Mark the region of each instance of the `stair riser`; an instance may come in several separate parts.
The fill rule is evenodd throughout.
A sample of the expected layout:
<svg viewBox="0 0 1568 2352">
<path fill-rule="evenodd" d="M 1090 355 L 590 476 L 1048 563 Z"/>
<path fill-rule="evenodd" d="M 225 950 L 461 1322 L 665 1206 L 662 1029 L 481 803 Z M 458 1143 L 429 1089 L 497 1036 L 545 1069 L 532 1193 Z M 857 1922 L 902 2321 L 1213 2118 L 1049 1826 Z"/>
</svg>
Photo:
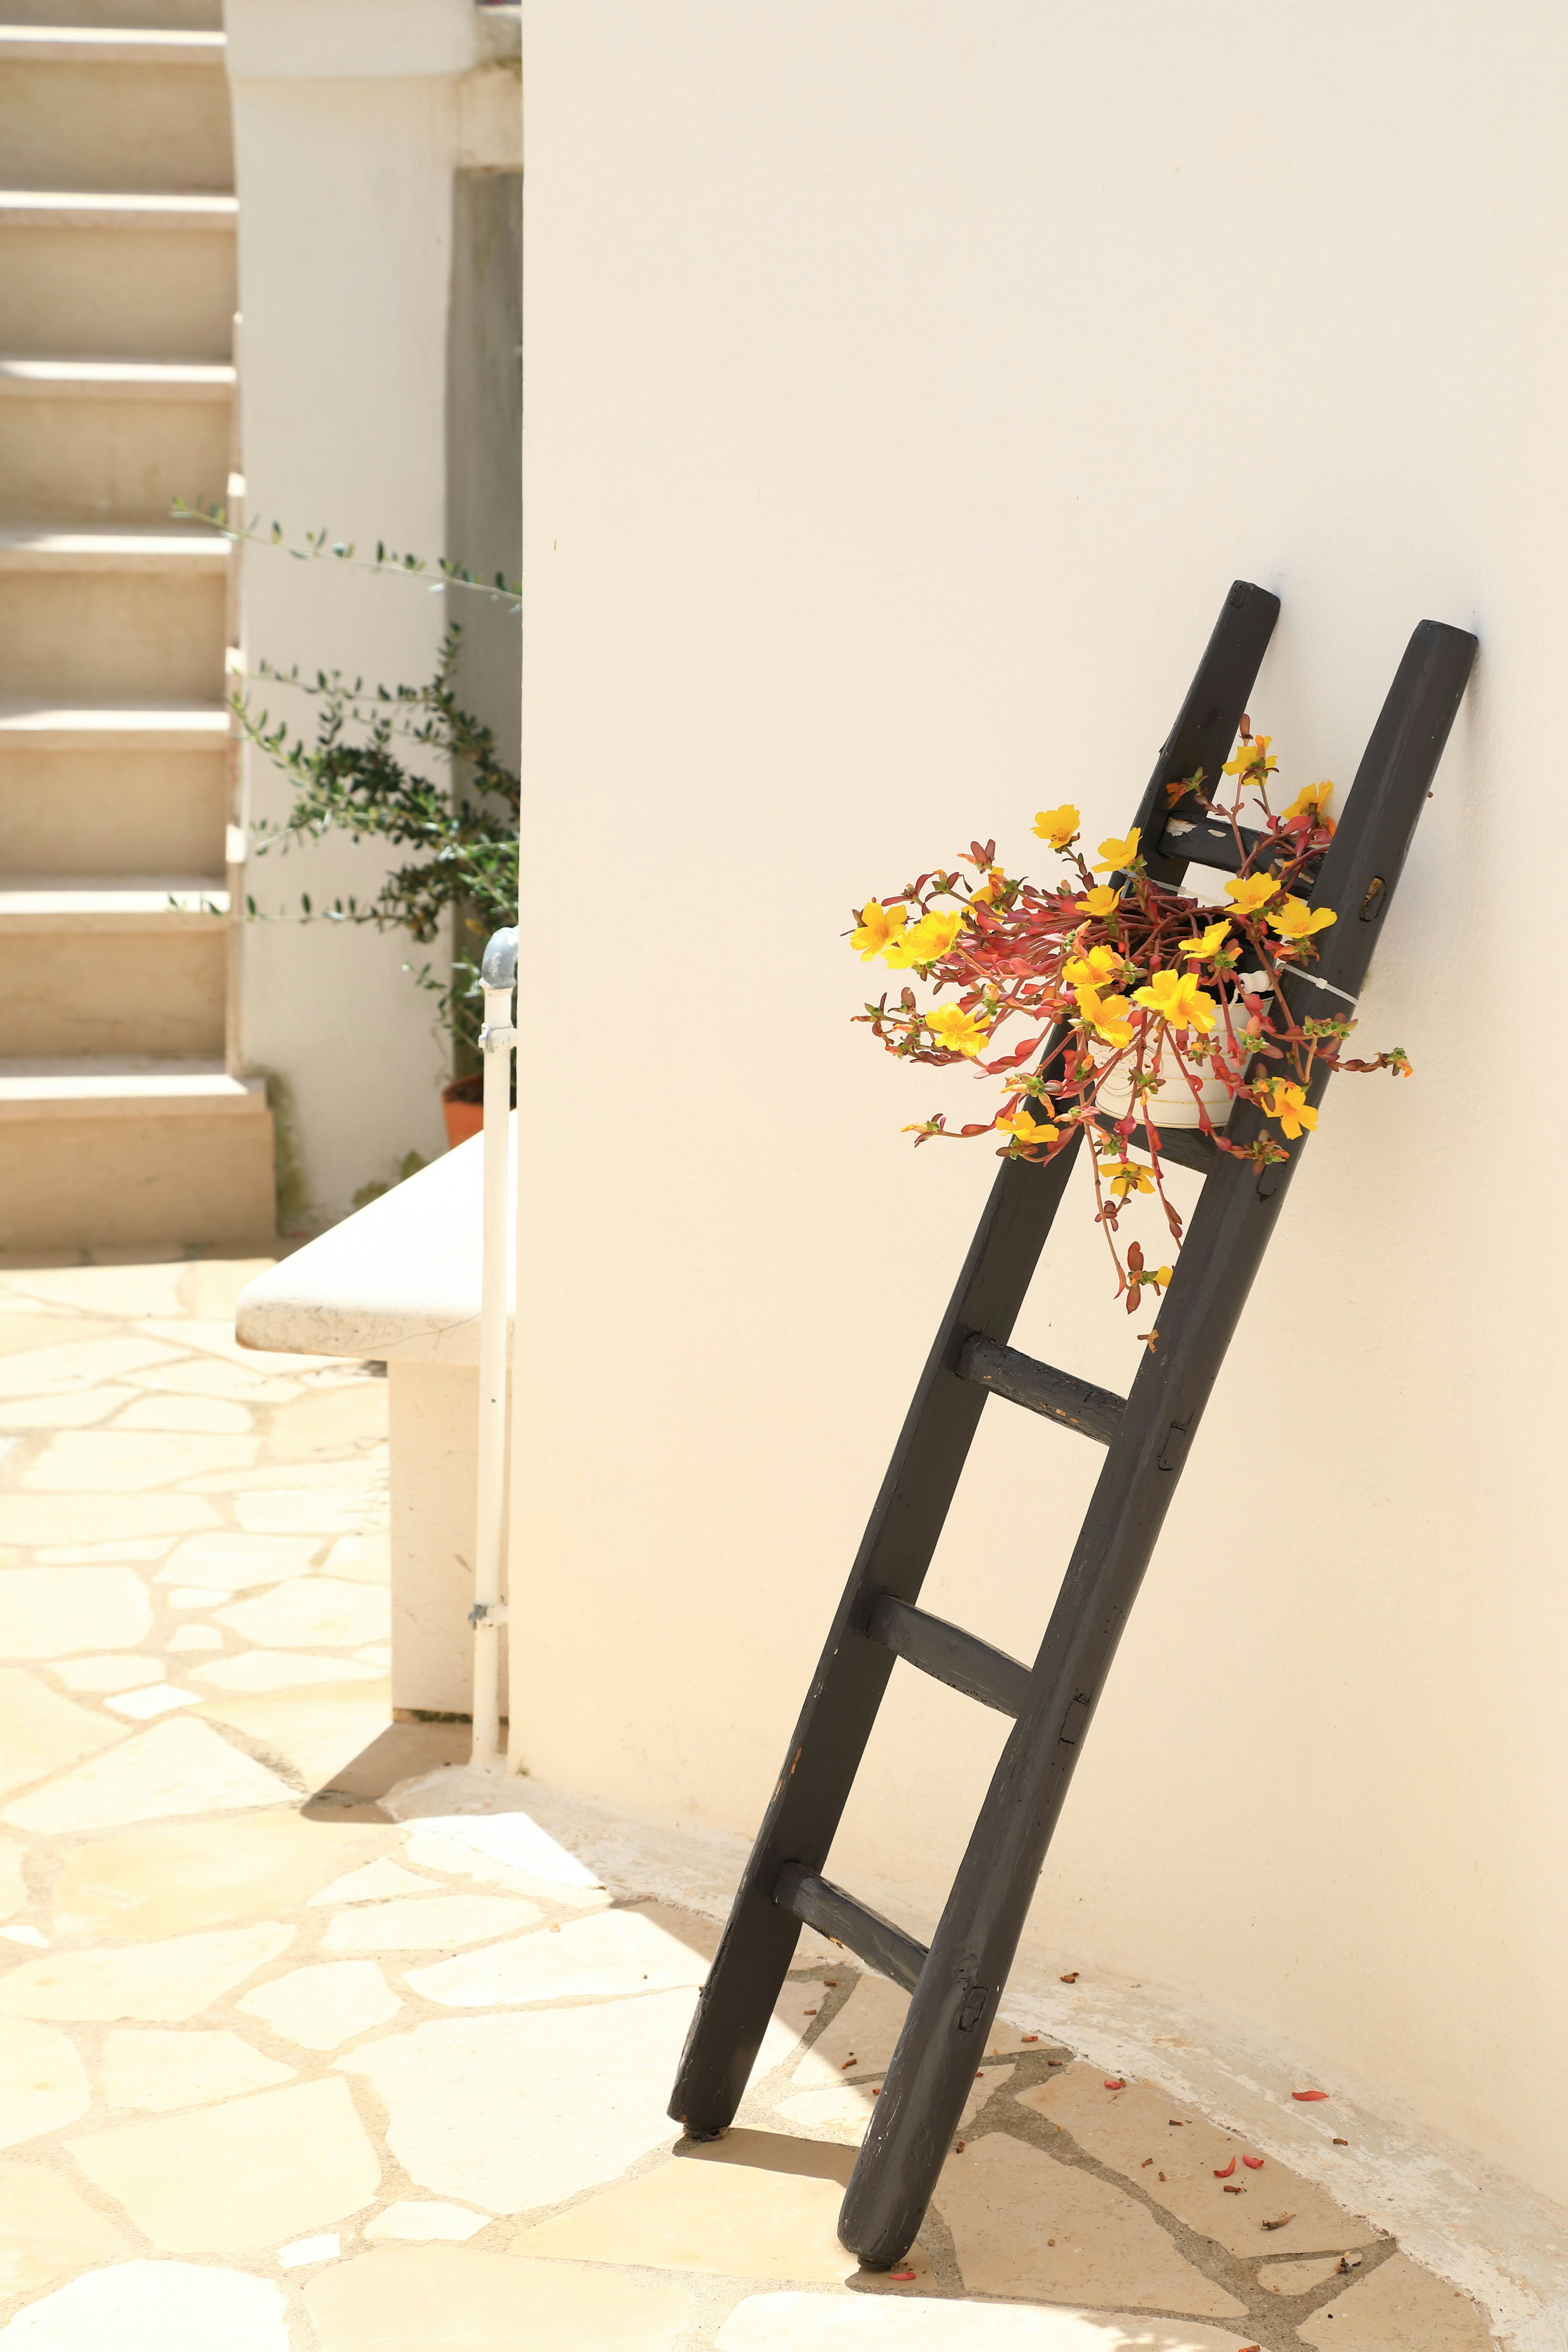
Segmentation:
<svg viewBox="0 0 1568 2352">
<path fill-rule="evenodd" d="M 0 572 L 0 694 L 37 696 L 73 702 L 152 699 L 220 701 L 224 693 L 225 583 L 221 566 L 205 566 L 182 578 L 157 572 Z"/>
<path fill-rule="evenodd" d="M 178 402 L 146 398 L 101 399 L 0 396 L 0 514 L 12 521 L 166 523 L 176 494 L 193 505 L 205 499 L 224 503 L 229 463 L 229 409 L 226 401 Z"/>
<path fill-rule="evenodd" d="M 261 1240 L 272 1234 L 274 1224 L 272 1119 L 262 1115 L 131 1118 L 0 1120 L 0 1250 L 105 1247 L 155 1242 L 195 1244 Z"/>
<path fill-rule="evenodd" d="M 0 283 L 5 289 L 4 346 L 9 356 L 58 358 L 113 356 L 123 359 L 228 362 L 237 297 L 233 232 L 226 228 L 170 231 L 161 228 L 45 227 L 0 226 Z"/>
<path fill-rule="evenodd" d="M 221 1055 L 224 1049 L 224 1013 L 228 925 L 214 917 L 199 926 L 163 932 L 54 932 L 0 935 L 0 1053 L 8 1057 L 132 1055 L 162 1056 Z"/>
<path fill-rule="evenodd" d="M 105 750 L 33 751 L 0 749 L 0 876 L 113 877 L 163 873 L 221 875 L 224 866 L 227 793 L 226 754 L 218 752 Z"/>
<path fill-rule="evenodd" d="M 59 189 L 128 192 L 229 193 L 234 185 L 228 89 L 222 64 L 136 65 L 30 61 L 9 63 L 0 58 L 0 186 L 14 189 Z"/>
</svg>

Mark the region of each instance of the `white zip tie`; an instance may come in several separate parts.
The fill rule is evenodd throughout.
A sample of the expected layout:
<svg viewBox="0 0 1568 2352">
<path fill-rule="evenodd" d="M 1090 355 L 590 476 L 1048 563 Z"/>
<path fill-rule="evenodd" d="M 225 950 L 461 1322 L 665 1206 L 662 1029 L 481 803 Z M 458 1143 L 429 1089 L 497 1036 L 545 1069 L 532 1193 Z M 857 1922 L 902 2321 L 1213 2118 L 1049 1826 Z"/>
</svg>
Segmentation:
<svg viewBox="0 0 1568 2352">
<path fill-rule="evenodd" d="M 1359 998 L 1333 985 L 1323 981 L 1311 971 L 1300 967 L 1289 967 L 1282 976 L 1304 980 L 1315 987 L 1342 999 L 1354 1011 L 1359 1003 Z"/>
</svg>

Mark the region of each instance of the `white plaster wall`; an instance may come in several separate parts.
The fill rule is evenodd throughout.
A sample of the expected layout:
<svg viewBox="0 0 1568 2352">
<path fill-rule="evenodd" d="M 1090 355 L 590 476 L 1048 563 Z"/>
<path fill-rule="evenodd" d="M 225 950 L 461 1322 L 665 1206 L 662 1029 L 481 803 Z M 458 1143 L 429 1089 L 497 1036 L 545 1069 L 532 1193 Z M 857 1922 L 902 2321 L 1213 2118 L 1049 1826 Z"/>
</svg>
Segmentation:
<svg viewBox="0 0 1568 2352">
<path fill-rule="evenodd" d="M 281 522 L 292 539 L 318 527 L 372 550 L 377 541 L 434 559 L 446 550 L 446 350 L 454 168 L 460 163 L 518 163 L 516 69 L 486 60 L 495 36 L 467 0 L 409 0 L 369 9 L 357 0 L 231 0 L 227 10 L 239 196 L 242 425 L 247 514 Z M 447 955 L 446 936 L 424 950 L 405 935 L 295 921 L 301 890 L 319 906 L 341 896 L 372 897 L 394 858 L 336 835 L 316 847 L 251 860 L 247 886 L 270 920 L 241 932 L 240 1050 L 247 1066 L 278 1072 L 288 1083 L 311 1224 L 344 1214 L 357 1187 L 389 1178 L 410 1150 L 430 1158 L 443 1147 L 437 1089 L 450 1072 L 449 1045 L 435 1025 L 432 1003 L 402 968 Z M 246 663 L 331 669 L 388 685 L 422 683 L 433 673 L 448 606 L 446 593 L 267 549 L 244 554 L 241 646 Z M 258 753 L 245 754 L 248 816 L 281 820 L 292 797 L 282 777 Z M 262 687 L 261 704 L 315 729 L 306 698 Z"/>
<path fill-rule="evenodd" d="M 395 1708 L 469 1715 L 472 1706 L 474 1634 L 468 1617 L 473 1601 L 477 1516 L 477 1425 L 480 1405 L 478 1365 L 395 1360 L 388 1363 L 391 1461 L 390 1523 L 392 1560 L 392 1698 Z M 507 1708 L 506 1656 L 502 1646 L 500 1697 L 502 1716 Z"/>
<path fill-rule="evenodd" d="M 1182 8 L 995 0 L 527 0 L 525 851 L 546 878 L 525 893 L 518 1448 L 510 1586 L 517 1719 L 539 1776 L 653 1821 L 750 1833 L 759 1817 L 912 1386 L 994 1170 L 984 1145 L 913 1151 L 900 1125 L 970 1091 L 896 1068 L 848 1024 L 864 977 L 839 938 L 852 904 L 994 831 L 1010 859 L 1039 867 L 1032 812 L 1077 798 L 1090 838 L 1124 825 L 1233 575 L 1276 588 L 1285 608 L 1253 705 L 1296 783 L 1350 776 L 1412 625 L 1426 614 L 1479 630 L 1483 655 L 1388 925 L 1362 1036 L 1411 1053 L 1415 1082 L 1339 1081 L 1208 1415 L 1085 1754 L 1030 1929 L 1036 1951 L 1222 2003 L 1328 2077 L 1424 2116 L 1552 2196 L 1568 2200 L 1561 2087 L 1568 2068 L 1568 1591 L 1561 1529 L 1561 1094 L 1527 1083 L 1528 1008 L 1552 964 L 1564 571 L 1562 304 L 1568 19 L 1541 5 L 1200 0 Z M 993 1405 L 926 1595 L 931 1607 L 1030 1655 L 1101 1457 L 1066 1433 Z M 958 1855 L 1005 1726 L 902 1667 L 829 1874 L 901 1885 L 910 1926 L 929 1924 Z M 1115 1385 L 1134 1369 L 1096 1236 L 1071 1214 L 1059 1224 L 1017 1343 Z"/>
</svg>

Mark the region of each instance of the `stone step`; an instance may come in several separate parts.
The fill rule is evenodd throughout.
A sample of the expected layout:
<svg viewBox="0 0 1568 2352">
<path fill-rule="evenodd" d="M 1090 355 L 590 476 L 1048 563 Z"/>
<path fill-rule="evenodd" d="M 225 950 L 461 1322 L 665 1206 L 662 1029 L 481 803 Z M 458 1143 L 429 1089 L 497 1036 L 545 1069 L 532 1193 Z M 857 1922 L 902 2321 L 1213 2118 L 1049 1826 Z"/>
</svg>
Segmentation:
<svg viewBox="0 0 1568 2352">
<path fill-rule="evenodd" d="M 8 24 L 0 27 L 0 181 L 16 189 L 230 191 L 235 183 L 224 36 L 211 31 L 81 26 L 37 27 Z"/>
<path fill-rule="evenodd" d="M 89 530 L 15 525 L 0 531 L 0 697 L 37 696 L 64 702 L 104 702 L 116 698 L 208 703 L 222 698 L 228 542 L 211 531 L 126 528 Z"/>
<path fill-rule="evenodd" d="M 90 934 L 98 936 L 158 933 L 203 926 L 229 912 L 228 895 L 223 876 L 151 876 L 143 874 L 98 877 L 54 875 L 14 875 L 0 882 L 0 940 L 20 935 Z"/>
<path fill-rule="evenodd" d="M 229 716 L 221 705 L 68 708 L 15 699 L 0 705 L 0 874 L 132 877 L 148 873 L 216 874 L 224 862 L 229 799 Z"/>
<path fill-rule="evenodd" d="M 5 0 L 5 20 L 11 26 L 57 26 L 68 29 L 97 28 L 121 30 L 142 27 L 220 30 L 223 24 L 223 0 Z"/>
<path fill-rule="evenodd" d="M 232 194 L 207 192 L 183 193 L 128 192 L 49 188 L 20 188 L 14 185 L 0 191 L 0 226 L 16 229 L 32 226 L 113 231 L 117 233 L 181 233 L 198 236 L 232 234 L 237 215 L 238 201 Z"/>
<path fill-rule="evenodd" d="M 0 359 L 0 397 L 97 400 L 228 404 L 233 395 L 237 373 L 232 364 L 139 362 L 107 359 Z"/>
<path fill-rule="evenodd" d="M 72 360 L 0 359 L 0 513 L 16 521 L 166 523 L 176 494 L 191 504 L 223 497 L 229 466 L 232 367 Z"/>
<path fill-rule="evenodd" d="M 53 25 L 10 21 L 0 26 L 0 64 L 8 61 L 142 64 L 164 60 L 174 65 L 215 65 L 222 71 L 227 41 L 223 31 L 126 26 L 119 23 L 92 26 L 69 21 Z"/>
<path fill-rule="evenodd" d="M 262 1238 L 274 1229 L 273 1125 L 262 1080 L 227 1076 L 217 1058 L 85 1055 L 0 1059 L 0 1250 L 121 1246 L 149 1242 L 213 1243 Z"/>
<path fill-rule="evenodd" d="M 180 578 L 199 571 L 221 578 L 227 562 L 229 542 L 220 532 L 196 525 L 172 525 L 163 529 L 132 525 L 81 529 L 27 523 L 0 525 L 0 575 L 48 573 L 146 574 Z"/>
<path fill-rule="evenodd" d="M 131 701 L 67 705 L 14 695 L 0 699 L 0 750 L 10 748 L 58 751 L 81 750 L 208 751 L 226 743 L 230 731 L 229 714 L 222 702 Z"/>
<path fill-rule="evenodd" d="M 228 930 L 226 895 L 219 883 L 198 877 L 124 877 L 88 884 L 77 877 L 13 877 L 0 892 L 0 994 L 5 1045 L 12 1055 L 134 1055 L 161 1056 L 213 1055 L 224 1049 Z"/>
<path fill-rule="evenodd" d="M 236 297 L 235 237 L 237 202 L 228 195 L 130 194 L 9 188 L 0 193 L 0 285 L 5 289 L 3 339 L 11 356 L 94 359 L 110 351 L 124 360 L 228 362 Z"/>
<path fill-rule="evenodd" d="M 0 1248 L 246 1241 L 273 1227 L 272 1124 L 261 1082 L 228 1077 L 222 1065 L 231 930 L 223 864 L 230 782 L 230 720 L 223 703 L 228 547 L 218 536 L 170 524 L 172 499 L 223 497 L 230 466 L 236 205 L 220 8 L 206 0 L 9 0 L 0 47 Z"/>
<path fill-rule="evenodd" d="M 266 1085 L 259 1077 L 239 1078 L 227 1076 L 220 1060 L 197 1057 L 162 1059 L 127 1055 L 58 1058 L 0 1058 L 0 1121 L 94 1118 L 121 1119 L 153 1115 L 163 1117 L 259 1117 L 267 1108 Z"/>
</svg>

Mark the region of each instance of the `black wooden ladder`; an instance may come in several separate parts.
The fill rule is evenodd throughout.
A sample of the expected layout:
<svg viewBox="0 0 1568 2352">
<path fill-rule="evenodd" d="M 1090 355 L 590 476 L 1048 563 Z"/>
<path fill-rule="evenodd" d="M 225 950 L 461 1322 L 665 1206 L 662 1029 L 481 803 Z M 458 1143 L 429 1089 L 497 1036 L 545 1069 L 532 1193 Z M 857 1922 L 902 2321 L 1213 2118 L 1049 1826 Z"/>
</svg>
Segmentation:
<svg viewBox="0 0 1568 2352">
<path fill-rule="evenodd" d="M 1208 1397 L 1308 1136 L 1264 1169 L 1220 1152 L 1207 1137 L 1166 1129 L 1161 1150 L 1206 1179 L 1158 1318 L 1158 1351 L 1146 1353 L 1126 1400 L 1016 1352 L 1008 1339 L 1066 1186 L 1078 1143 L 1047 1163 L 1005 1160 L 917 1389 L 700 1999 L 669 2108 L 696 2137 L 715 2136 L 734 2116 L 804 1922 L 837 1940 L 914 1996 L 841 2208 L 840 2238 L 868 2268 L 887 2268 L 913 2243 L 987 2039 L 1076 1760 Z M 930 1949 L 820 1876 L 897 1656 L 1015 1720 Z M 1033 1669 L 916 1605 L 988 1392 L 1001 1394 L 1110 1448 Z M 1311 898 L 1338 911 L 1311 971 L 1284 984 L 1297 1018 L 1325 1017 L 1359 993 L 1420 813 L 1470 674 L 1477 640 L 1458 628 L 1424 621 L 1415 628 L 1368 745 Z M 1152 878 L 1179 884 L 1189 862 L 1236 868 L 1232 833 L 1165 790 L 1202 768 L 1212 786 L 1230 751 L 1279 606 L 1268 591 L 1235 584 L 1136 815 Z M 1226 1131 L 1247 1145 L 1266 1125 L 1257 1107 L 1238 1102 Z M 1330 1074 L 1317 1071 L 1307 1097 L 1320 1102 Z"/>
</svg>

